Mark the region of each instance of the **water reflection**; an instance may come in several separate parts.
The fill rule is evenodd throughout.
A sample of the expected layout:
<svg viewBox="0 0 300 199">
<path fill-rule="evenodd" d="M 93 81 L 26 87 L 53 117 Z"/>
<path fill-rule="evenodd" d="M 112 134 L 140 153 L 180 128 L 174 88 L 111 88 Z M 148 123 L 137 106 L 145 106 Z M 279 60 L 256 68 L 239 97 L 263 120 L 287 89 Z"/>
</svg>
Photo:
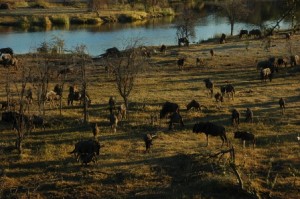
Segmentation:
<svg viewBox="0 0 300 199">
<path fill-rule="evenodd" d="M 132 23 L 113 23 L 101 25 L 71 25 L 66 27 L 62 26 L 55 26 L 47 29 L 43 28 L 35 27 L 28 29 L 24 29 L 9 27 L 0 27 L 0 39 L 1 47 L 12 47 L 16 53 L 25 53 L 35 51 L 40 44 L 45 41 L 50 42 L 54 35 L 64 40 L 67 49 L 72 49 L 77 45 L 82 44 L 86 45 L 91 55 L 95 56 L 103 53 L 105 49 L 115 46 L 122 49 L 126 46 L 126 39 L 131 38 L 142 38 L 144 45 L 159 45 L 163 44 L 170 45 L 176 45 L 176 33 L 175 26 L 176 18 L 172 17 L 166 17 L 144 21 L 139 21 Z M 285 5 L 282 1 L 272 2 L 261 2 L 249 5 L 252 11 L 250 17 L 245 21 L 240 21 L 235 24 L 234 34 L 238 34 L 240 29 L 250 29 L 259 27 L 263 24 L 268 23 L 274 23 L 274 20 L 279 18 L 285 10 L 283 9 Z M 196 26 L 196 37 L 192 39 L 192 43 L 211 38 L 222 33 L 230 34 L 230 26 L 226 17 L 222 16 L 219 12 L 213 12 L 205 10 L 198 13 L 198 20 Z M 280 24 L 281 28 L 289 28 L 290 24 L 289 18 Z M 299 15 L 300 11 L 295 13 Z"/>
</svg>

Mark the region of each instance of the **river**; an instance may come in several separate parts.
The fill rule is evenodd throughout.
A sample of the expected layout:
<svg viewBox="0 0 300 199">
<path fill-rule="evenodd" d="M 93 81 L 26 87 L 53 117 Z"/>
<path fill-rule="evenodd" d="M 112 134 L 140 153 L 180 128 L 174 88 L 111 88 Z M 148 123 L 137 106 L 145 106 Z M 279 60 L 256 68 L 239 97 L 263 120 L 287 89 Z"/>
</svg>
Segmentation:
<svg viewBox="0 0 300 199">
<path fill-rule="evenodd" d="M 55 27 L 50 30 L 32 30 L 28 31 L 16 29 L 12 27 L 0 27 L 0 48 L 5 47 L 10 47 L 14 50 L 16 54 L 22 54 L 30 52 L 35 52 L 42 42 L 51 42 L 54 37 L 57 37 L 65 41 L 65 49 L 70 50 L 74 49 L 78 45 L 86 45 L 89 55 L 96 56 L 103 53 L 107 48 L 116 47 L 120 49 L 124 49 L 131 39 L 140 38 L 143 45 L 150 46 L 158 46 L 162 44 L 169 45 L 176 45 L 177 41 L 175 24 L 177 19 L 169 18 L 156 19 L 143 23 L 124 23 L 106 24 L 99 26 L 71 26 L 67 28 L 59 28 Z M 195 28 L 196 35 L 191 42 L 194 43 L 209 39 L 221 34 L 221 33 L 230 34 L 230 26 L 226 17 L 222 16 L 217 13 L 209 13 L 199 16 Z M 234 29 L 234 34 L 238 34 L 241 29 L 247 29 L 258 28 L 258 26 L 248 22 L 236 22 Z M 280 25 L 281 29 L 290 28 L 290 22 L 284 21 Z M 275 22 L 270 19 L 263 22 L 271 24 Z"/>
</svg>

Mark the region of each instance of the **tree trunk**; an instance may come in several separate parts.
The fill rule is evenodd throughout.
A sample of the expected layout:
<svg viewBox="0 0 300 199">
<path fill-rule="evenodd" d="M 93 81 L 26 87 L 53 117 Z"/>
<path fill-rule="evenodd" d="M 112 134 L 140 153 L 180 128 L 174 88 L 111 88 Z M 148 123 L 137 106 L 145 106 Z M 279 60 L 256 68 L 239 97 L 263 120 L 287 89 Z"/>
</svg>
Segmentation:
<svg viewBox="0 0 300 199">
<path fill-rule="evenodd" d="M 234 21 L 231 21 L 231 36 L 233 36 L 234 26 Z"/>
</svg>

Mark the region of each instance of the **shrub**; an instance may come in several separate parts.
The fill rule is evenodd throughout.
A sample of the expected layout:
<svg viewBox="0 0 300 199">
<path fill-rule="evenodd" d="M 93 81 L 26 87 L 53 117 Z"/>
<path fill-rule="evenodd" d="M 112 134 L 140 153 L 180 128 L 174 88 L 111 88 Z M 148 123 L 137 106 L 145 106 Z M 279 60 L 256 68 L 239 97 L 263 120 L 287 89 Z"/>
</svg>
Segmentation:
<svg viewBox="0 0 300 199">
<path fill-rule="evenodd" d="M 54 16 L 50 17 L 50 21 L 51 21 L 53 25 L 64 26 L 68 26 L 70 24 L 69 17 L 65 15 L 61 15 L 59 16 Z"/>
</svg>

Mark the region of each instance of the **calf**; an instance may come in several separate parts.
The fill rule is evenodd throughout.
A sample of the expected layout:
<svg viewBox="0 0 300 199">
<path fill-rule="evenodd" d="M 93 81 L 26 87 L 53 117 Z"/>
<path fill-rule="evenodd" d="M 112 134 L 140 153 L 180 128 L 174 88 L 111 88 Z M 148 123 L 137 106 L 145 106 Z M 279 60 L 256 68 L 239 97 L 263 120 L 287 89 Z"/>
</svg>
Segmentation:
<svg viewBox="0 0 300 199">
<path fill-rule="evenodd" d="M 208 146 L 208 135 L 215 136 L 220 136 L 222 143 L 221 148 L 225 142 L 225 140 L 228 146 L 228 143 L 226 135 L 225 128 L 222 126 L 221 126 L 208 122 L 202 123 L 204 122 L 199 122 L 194 125 L 193 130 L 194 133 L 205 133 L 207 142 L 206 146 Z"/>
<path fill-rule="evenodd" d="M 179 70 L 182 70 L 184 66 L 185 58 L 181 58 L 177 60 L 177 63 Z"/>
<path fill-rule="evenodd" d="M 154 134 L 147 133 L 149 134 L 144 135 L 143 139 L 145 143 L 145 149 L 146 147 L 145 153 L 150 152 L 151 145 L 153 145 L 152 141 L 154 140 L 152 139 L 156 137 L 156 135 Z"/>
<path fill-rule="evenodd" d="M 245 121 L 247 122 L 249 122 L 253 123 L 253 111 L 249 108 L 247 108 L 246 112 L 246 116 L 245 119 L 246 117 Z"/>
<path fill-rule="evenodd" d="M 238 110 L 234 109 L 233 108 L 231 116 L 232 126 L 238 126 L 240 121 L 240 112 L 239 114 Z"/>
<path fill-rule="evenodd" d="M 45 130 L 45 122 L 43 118 L 43 117 L 35 115 L 31 115 L 33 116 L 30 118 L 34 129 L 35 128 L 38 126 L 39 126 Z"/>
<path fill-rule="evenodd" d="M 183 120 L 181 115 L 177 112 L 174 112 L 171 116 L 170 114 L 170 119 L 168 123 L 169 123 L 169 130 L 172 130 L 173 126 L 174 123 L 178 123 L 181 124 L 182 128 L 184 125 Z"/>
<path fill-rule="evenodd" d="M 242 30 L 244 29 L 240 30 L 239 36 L 240 40 L 243 36 L 244 35 L 248 36 L 248 30 Z"/>
<path fill-rule="evenodd" d="M 222 86 L 221 85 L 220 90 L 223 97 L 226 93 L 230 99 L 230 95 L 233 101 L 234 98 L 235 90 L 233 86 L 234 85 L 228 84 L 224 86 Z"/>
<path fill-rule="evenodd" d="M 205 79 L 203 80 L 207 89 L 209 90 L 211 98 L 213 95 L 214 85 L 212 81 L 209 79 Z"/>
<path fill-rule="evenodd" d="M 234 138 L 239 139 L 241 139 L 243 142 L 243 148 L 245 148 L 245 141 L 251 141 L 253 145 L 253 150 L 256 142 L 255 135 L 249 132 L 245 131 L 238 131 L 234 133 Z"/>
<path fill-rule="evenodd" d="M 282 98 L 280 98 L 279 101 L 280 109 L 282 110 L 282 114 L 284 114 L 285 110 L 286 103 L 284 99 Z"/>
</svg>

